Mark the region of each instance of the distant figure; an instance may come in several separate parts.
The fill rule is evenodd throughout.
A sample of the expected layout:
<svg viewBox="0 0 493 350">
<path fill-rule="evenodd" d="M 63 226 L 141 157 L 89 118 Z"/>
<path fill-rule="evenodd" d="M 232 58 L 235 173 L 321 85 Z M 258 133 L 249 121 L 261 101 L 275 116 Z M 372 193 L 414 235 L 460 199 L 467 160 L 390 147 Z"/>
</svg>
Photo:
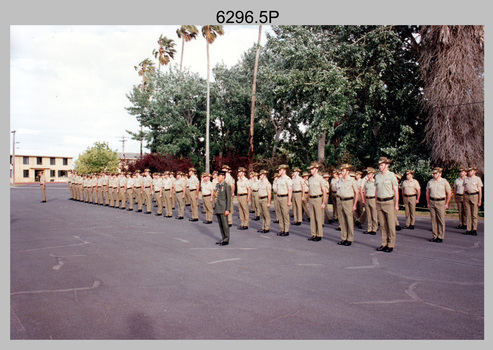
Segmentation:
<svg viewBox="0 0 493 350">
<path fill-rule="evenodd" d="M 41 191 L 42 195 L 42 203 L 45 203 L 46 201 L 46 183 L 44 173 L 41 171 L 38 172 L 38 173 L 40 184 Z"/>
</svg>

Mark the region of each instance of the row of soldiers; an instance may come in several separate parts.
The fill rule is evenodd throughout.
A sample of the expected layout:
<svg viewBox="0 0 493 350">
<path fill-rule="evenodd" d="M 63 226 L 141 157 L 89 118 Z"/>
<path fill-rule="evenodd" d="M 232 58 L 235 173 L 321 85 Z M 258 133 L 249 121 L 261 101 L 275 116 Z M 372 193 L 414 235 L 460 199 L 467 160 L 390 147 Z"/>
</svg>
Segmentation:
<svg viewBox="0 0 493 350">
<path fill-rule="evenodd" d="M 253 221 L 262 219 L 262 228 L 257 231 L 264 234 L 270 231 L 270 206 L 274 204 L 276 220 L 280 228 L 277 236 L 289 236 L 290 225 L 300 225 L 304 214 L 310 222 L 311 232 L 310 241 L 320 241 L 323 236 L 323 227 L 326 216 L 330 223 L 338 222 L 342 240 L 337 244 L 348 246 L 354 241 L 354 225 L 360 228 L 368 220 L 368 228 L 364 233 L 375 235 L 379 227 L 382 232 L 382 245 L 379 249 L 390 253 L 395 245 L 395 231 L 400 229 L 396 214 L 398 209 L 400 176 L 388 170 L 391 161 L 385 157 L 379 159 L 379 172 L 372 168 L 367 168 L 365 178 L 362 172 L 353 172 L 351 165 L 345 164 L 333 172 L 331 181 L 329 174 L 319 174 L 320 164 L 314 163 L 303 174 L 299 168 L 293 168 L 291 177 L 287 176 L 288 165 L 280 165 L 271 185 L 268 179 L 268 171 L 250 172 L 247 179 L 245 168 L 239 167 L 236 182 L 231 175 L 231 168 L 225 165 L 220 169 L 226 173 L 225 182 L 230 186 L 233 197 L 236 190 L 240 223 L 239 230 L 247 230 L 249 226 L 249 212 L 255 213 Z M 156 215 L 171 217 L 176 204 L 178 211 L 177 219 L 184 219 L 184 206 L 190 203 L 192 211 L 191 221 L 198 221 L 199 192 L 202 194 L 203 209 L 206 215 L 205 224 L 212 223 L 217 174 L 203 173 L 199 182 L 194 168 L 190 168 L 188 173 L 174 172 L 155 173 L 151 176 L 148 168 L 143 175 L 139 172 L 119 174 L 95 174 L 91 176 L 69 175 L 71 198 L 116 207 L 123 209 L 129 204 L 128 210 L 133 210 L 135 200 L 139 211 L 146 205 L 146 213 L 151 214 L 153 198 L 158 206 Z M 461 170 L 461 179 L 466 172 L 470 175 L 454 184 L 454 195 L 459 205 L 461 228 L 467 223 L 467 234 L 477 235 L 477 209 L 481 204 L 481 179 L 475 175 L 476 168 Z M 442 168 L 435 168 L 432 173 L 434 178 L 427 184 L 427 201 L 432 221 L 433 242 L 442 242 L 445 231 L 444 215 L 451 197 L 450 185 L 441 176 Z M 406 217 L 406 229 L 414 229 L 416 205 L 419 201 L 421 190 L 419 183 L 413 178 L 414 171 L 408 170 L 401 188 Z M 330 198 L 333 207 L 332 218 L 327 204 Z M 230 228 L 233 222 L 233 215 L 227 215 Z M 291 206 L 294 222 L 290 223 L 290 210 Z M 234 213 L 233 200 L 229 212 Z"/>
</svg>

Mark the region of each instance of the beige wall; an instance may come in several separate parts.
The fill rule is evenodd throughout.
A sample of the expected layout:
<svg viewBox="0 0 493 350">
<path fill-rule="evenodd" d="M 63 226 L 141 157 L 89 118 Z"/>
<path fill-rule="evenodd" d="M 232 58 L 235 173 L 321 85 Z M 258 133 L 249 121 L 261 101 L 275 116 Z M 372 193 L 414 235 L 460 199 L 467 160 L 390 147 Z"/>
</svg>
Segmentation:
<svg viewBox="0 0 493 350">
<path fill-rule="evenodd" d="M 43 171 L 47 182 L 68 182 L 68 170 L 73 170 L 73 159 L 70 157 L 58 157 L 23 155 L 15 155 L 15 184 L 31 183 L 39 181 L 38 174 L 39 171 Z M 12 163 L 10 166 L 10 182 L 12 185 Z M 26 157 L 30 160 L 28 164 L 24 164 L 24 157 Z M 51 164 L 51 159 L 54 158 L 55 164 Z M 38 158 L 41 158 L 41 164 L 38 164 Z M 28 171 L 28 177 L 25 177 L 25 171 Z M 67 164 L 64 166 L 64 159 L 66 159 Z"/>
</svg>

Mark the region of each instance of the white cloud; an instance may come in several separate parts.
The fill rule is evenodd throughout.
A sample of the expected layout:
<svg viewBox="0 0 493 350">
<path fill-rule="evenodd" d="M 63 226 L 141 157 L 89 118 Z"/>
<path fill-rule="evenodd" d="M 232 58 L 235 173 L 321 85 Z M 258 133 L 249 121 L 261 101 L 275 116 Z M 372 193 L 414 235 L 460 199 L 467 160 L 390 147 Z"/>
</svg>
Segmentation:
<svg viewBox="0 0 493 350">
<path fill-rule="evenodd" d="M 158 46 L 157 41 L 161 34 L 175 40 L 177 52 L 173 64 L 179 65 L 181 52 L 181 41 L 176 34 L 177 26 L 11 26 L 10 57 L 11 89 L 10 93 L 11 113 L 10 128 L 17 131 L 16 139 L 20 140 L 19 149 L 62 150 L 76 156 L 97 141 L 108 142 L 112 149 L 122 149 L 121 137 L 126 137 L 125 152 L 140 152 L 140 142 L 131 139 L 126 130 L 136 131 L 140 129 L 137 120 L 124 109 L 131 105 L 125 95 L 141 81 L 134 67 L 146 58 L 154 59 L 152 52 Z M 237 63 L 243 53 L 257 41 L 258 26 L 224 26 L 225 34 L 217 38 L 210 48 L 211 68 L 219 61 L 229 66 Z M 207 77 L 206 44 L 200 32 L 198 39 L 185 43 L 184 66 L 198 73 L 203 77 Z"/>
</svg>

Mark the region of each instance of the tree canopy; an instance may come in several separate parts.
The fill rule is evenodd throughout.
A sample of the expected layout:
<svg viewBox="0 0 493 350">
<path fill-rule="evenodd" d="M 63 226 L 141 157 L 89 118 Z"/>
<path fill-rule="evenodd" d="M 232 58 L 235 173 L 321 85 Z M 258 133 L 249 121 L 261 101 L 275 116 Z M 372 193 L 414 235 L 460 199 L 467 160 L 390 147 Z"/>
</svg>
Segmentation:
<svg viewBox="0 0 493 350">
<path fill-rule="evenodd" d="M 113 151 L 106 142 L 95 142 L 93 146 L 86 149 L 86 151 L 79 155 L 78 159 L 75 162 L 74 170 L 78 173 L 83 174 L 87 174 L 105 172 L 118 172 L 119 166 L 119 159 L 116 151 Z"/>
</svg>

